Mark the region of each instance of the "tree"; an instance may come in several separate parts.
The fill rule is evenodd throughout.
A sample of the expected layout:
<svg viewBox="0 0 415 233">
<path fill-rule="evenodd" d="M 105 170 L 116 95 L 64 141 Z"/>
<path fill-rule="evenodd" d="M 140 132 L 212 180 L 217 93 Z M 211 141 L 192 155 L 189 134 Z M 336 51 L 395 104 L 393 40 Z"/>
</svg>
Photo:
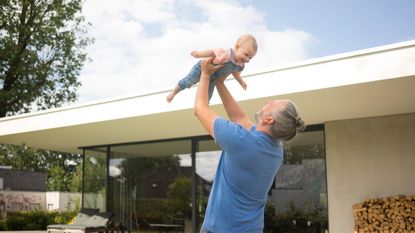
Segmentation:
<svg viewBox="0 0 415 233">
<path fill-rule="evenodd" d="M 77 78 L 84 63 L 87 58 L 84 48 L 93 41 L 87 36 L 85 18 L 80 14 L 82 7 L 83 0 L 8 0 L 0 2 L 0 117 L 26 112 L 36 109 L 40 110 L 58 106 L 77 100 L 76 90 L 81 85 Z"/>
<path fill-rule="evenodd" d="M 48 182 L 48 190 L 55 191 L 65 190 L 68 191 L 71 189 L 67 186 L 72 184 L 69 181 L 71 180 L 71 176 L 65 172 L 65 170 L 60 166 L 54 166 L 50 169 L 49 173 L 48 178 L 47 184 Z"/>
<path fill-rule="evenodd" d="M 79 73 L 87 57 L 84 50 L 88 44 L 92 43 L 92 38 L 88 37 L 86 30 L 87 23 L 81 13 L 83 0 L 9 0 L 0 2 L 0 117 L 58 106 L 77 100 L 76 91 L 81 84 L 78 80 Z M 48 172 L 48 190 L 68 191 L 74 188 L 70 185 L 72 181 L 67 178 L 76 172 L 76 167 L 80 162 L 80 155 L 41 150 L 30 149 L 25 146 L 9 146 L 0 144 L 0 164 L 12 166 L 15 170 L 27 170 Z M 64 172 L 65 175 L 55 175 Z"/>
<path fill-rule="evenodd" d="M 170 210 L 174 215 L 179 213 L 185 217 L 191 218 L 191 199 L 192 201 L 191 192 L 191 179 L 188 177 L 177 177 L 174 182 L 169 185 L 167 194 L 168 198 L 167 204 Z"/>
<path fill-rule="evenodd" d="M 72 180 L 79 171 L 81 164 L 82 155 L 76 154 L 64 153 L 30 148 L 24 145 L 20 146 L 4 145 L 0 144 L 0 164 L 3 165 L 10 166 L 15 170 L 22 170 L 46 172 L 47 174 L 47 191 L 78 191 L 79 189 L 77 185 L 75 188 Z"/>
</svg>

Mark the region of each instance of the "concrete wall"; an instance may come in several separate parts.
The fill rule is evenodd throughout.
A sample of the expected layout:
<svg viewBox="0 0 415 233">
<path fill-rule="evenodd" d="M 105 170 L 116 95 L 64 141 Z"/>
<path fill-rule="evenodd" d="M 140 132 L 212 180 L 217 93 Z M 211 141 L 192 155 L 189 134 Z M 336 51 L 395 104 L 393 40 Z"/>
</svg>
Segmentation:
<svg viewBox="0 0 415 233">
<path fill-rule="evenodd" d="M 5 190 L 0 190 L 0 212 L 2 213 L 10 211 L 25 211 L 38 209 L 39 210 L 45 210 L 45 193 L 43 192 L 18 191 Z"/>
<path fill-rule="evenodd" d="M 370 197 L 382 197 L 400 194 L 415 194 L 415 114 L 409 114 L 370 118 L 327 122 L 325 125 L 327 168 L 328 194 L 329 220 L 329 233 L 352 233 L 354 224 L 352 205 Z"/>
</svg>

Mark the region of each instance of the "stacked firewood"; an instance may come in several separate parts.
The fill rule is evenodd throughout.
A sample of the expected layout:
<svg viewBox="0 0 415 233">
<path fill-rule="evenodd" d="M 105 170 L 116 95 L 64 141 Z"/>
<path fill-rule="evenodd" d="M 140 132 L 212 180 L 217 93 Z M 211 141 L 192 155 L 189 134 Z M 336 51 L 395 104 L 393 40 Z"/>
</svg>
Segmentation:
<svg viewBox="0 0 415 233">
<path fill-rule="evenodd" d="M 365 233 L 369 232 L 388 233 L 415 233 L 415 195 L 405 196 L 401 195 L 382 198 L 369 198 L 360 203 L 353 205 L 355 223 L 354 230 L 355 233 Z"/>
</svg>

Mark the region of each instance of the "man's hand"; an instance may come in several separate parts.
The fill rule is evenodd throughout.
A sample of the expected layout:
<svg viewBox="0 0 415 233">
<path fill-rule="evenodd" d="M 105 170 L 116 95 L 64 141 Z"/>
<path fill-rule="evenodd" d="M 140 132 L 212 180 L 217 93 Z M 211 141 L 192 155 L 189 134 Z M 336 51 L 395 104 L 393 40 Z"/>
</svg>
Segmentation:
<svg viewBox="0 0 415 233">
<path fill-rule="evenodd" d="M 212 63 L 213 57 L 209 57 L 208 59 L 204 59 L 201 64 L 201 73 L 202 71 L 201 79 L 204 75 L 202 74 L 206 74 L 207 77 L 209 77 L 218 70 L 222 68 L 224 66 L 222 65 L 213 65 Z"/>
</svg>

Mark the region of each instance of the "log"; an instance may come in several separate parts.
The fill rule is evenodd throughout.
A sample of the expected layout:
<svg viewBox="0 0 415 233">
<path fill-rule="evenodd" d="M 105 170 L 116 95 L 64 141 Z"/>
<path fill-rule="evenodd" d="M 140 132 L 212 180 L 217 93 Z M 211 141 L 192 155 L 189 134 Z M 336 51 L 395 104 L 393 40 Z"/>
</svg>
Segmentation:
<svg viewBox="0 0 415 233">
<path fill-rule="evenodd" d="M 354 229 L 354 233 L 369 232 L 402 232 L 415 233 L 415 195 L 397 195 L 393 196 L 380 198 L 367 198 L 363 201 L 352 206 L 355 224 Z"/>
</svg>

